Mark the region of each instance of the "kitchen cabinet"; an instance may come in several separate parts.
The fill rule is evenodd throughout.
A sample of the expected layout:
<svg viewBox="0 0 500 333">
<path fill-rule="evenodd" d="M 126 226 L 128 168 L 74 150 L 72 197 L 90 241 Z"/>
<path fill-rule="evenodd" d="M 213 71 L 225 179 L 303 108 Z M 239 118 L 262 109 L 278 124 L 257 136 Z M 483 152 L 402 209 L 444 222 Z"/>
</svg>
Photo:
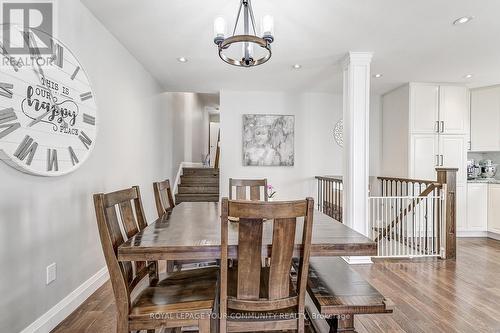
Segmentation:
<svg viewBox="0 0 500 333">
<path fill-rule="evenodd" d="M 439 131 L 443 134 L 467 134 L 468 128 L 469 102 L 469 93 L 467 87 L 443 85 L 439 87 Z"/>
<path fill-rule="evenodd" d="M 428 134 L 432 133 L 443 134 L 455 134 L 466 135 L 468 130 L 469 104 L 469 95 L 467 87 L 458 86 L 416 83 L 409 84 L 410 94 L 410 132 L 413 134 Z"/>
<path fill-rule="evenodd" d="M 467 141 L 466 136 L 460 135 L 450 135 L 446 134 L 444 135 L 439 135 L 439 160 L 438 162 L 441 167 L 452 168 L 458 168 L 457 177 L 457 184 L 465 184 L 467 179 L 466 167 L 467 155 Z"/>
<path fill-rule="evenodd" d="M 488 184 L 474 183 L 470 183 L 467 185 L 466 214 L 467 218 L 465 224 L 457 225 L 457 231 L 476 231 L 483 232 L 487 230 L 488 226 Z"/>
<path fill-rule="evenodd" d="M 471 91 L 470 104 L 471 104 L 470 113 L 470 151 L 500 151 L 500 86 L 495 86 L 491 87 L 476 89 Z"/>
<path fill-rule="evenodd" d="M 500 184 L 490 184 L 488 192 L 488 223 L 487 230 L 500 235 Z"/>
<path fill-rule="evenodd" d="M 436 179 L 435 167 L 453 167 L 459 169 L 457 180 L 457 185 L 466 185 L 466 174 L 469 95 L 468 89 L 462 86 L 444 85 L 429 83 L 409 83 L 382 96 L 382 124 L 383 128 L 382 149 L 382 163 L 381 170 L 382 174 L 388 176 L 429 180 Z M 463 197 L 467 196 L 464 191 Z"/>
<path fill-rule="evenodd" d="M 410 129 L 412 133 L 419 134 L 436 133 L 438 128 L 437 126 L 437 122 L 439 118 L 439 86 L 432 84 L 410 84 L 410 107 L 411 111 L 410 116 Z"/>
<path fill-rule="evenodd" d="M 436 167 L 439 162 L 439 142 L 437 138 L 434 134 L 416 134 L 411 136 L 410 153 L 409 163 L 410 167 L 409 174 L 410 174 L 409 178 L 428 180 L 436 180 Z"/>
</svg>

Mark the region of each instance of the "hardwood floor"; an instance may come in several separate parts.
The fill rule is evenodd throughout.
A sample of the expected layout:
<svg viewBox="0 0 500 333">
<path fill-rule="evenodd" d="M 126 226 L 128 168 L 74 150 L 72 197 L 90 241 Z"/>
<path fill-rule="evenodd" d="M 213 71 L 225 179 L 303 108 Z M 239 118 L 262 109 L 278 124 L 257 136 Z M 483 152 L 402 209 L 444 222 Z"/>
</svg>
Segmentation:
<svg viewBox="0 0 500 333">
<path fill-rule="evenodd" d="M 450 261 L 439 260 L 415 262 L 379 262 L 372 265 L 355 266 L 355 270 L 394 303 L 394 314 L 373 316 L 372 315 L 358 316 L 356 327 L 359 333 L 396 332 L 424 333 L 429 332 L 500 332 L 500 241 L 482 238 L 472 239 L 457 239 L 457 259 Z"/>
<path fill-rule="evenodd" d="M 472 333 L 481 332 L 500 333 L 500 241 L 478 238 L 476 239 L 459 239 L 457 243 L 457 261 L 436 260 L 411 262 L 407 261 L 379 262 L 372 265 L 353 266 L 356 270 L 384 295 L 394 303 L 394 314 L 356 316 L 356 326 L 358 333 L 397 332 L 421 333 L 438 332 L 463 332 Z M 91 333 L 100 333 L 115 332 L 115 307 L 111 287 L 109 281 L 95 293 L 71 315 L 56 328 L 52 332 Z"/>
</svg>

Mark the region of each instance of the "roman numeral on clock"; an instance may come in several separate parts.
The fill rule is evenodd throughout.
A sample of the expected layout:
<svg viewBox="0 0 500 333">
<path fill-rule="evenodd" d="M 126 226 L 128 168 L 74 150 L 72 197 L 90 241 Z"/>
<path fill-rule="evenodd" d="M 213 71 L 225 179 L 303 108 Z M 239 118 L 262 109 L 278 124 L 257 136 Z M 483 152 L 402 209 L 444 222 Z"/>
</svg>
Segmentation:
<svg viewBox="0 0 500 333">
<path fill-rule="evenodd" d="M 80 94 L 81 101 L 84 101 L 88 99 L 92 98 L 92 93 L 90 92 L 85 92 L 87 93 Z"/>
<path fill-rule="evenodd" d="M 13 84 L 9 83 L 0 82 L 0 95 L 1 95 L 8 98 L 12 98 L 13 94 L 12 90 L 13 88 Z"/>
<path fill-rule="evenodd" d="M 68 148 L 71 160 L 73 166 L 79 163 L 79 161 L 72 147 L 70 145 Z"/>
<path fill-rule="evenodd" d="M 76 66 L 76 68 L 71 76 L 71 80 L 74 80 L 80 69 L 79 65 L 77 68 Z"/>
<path fill-rule="evenodd" d="M 27 157 L 26 162 L 27 165 L 31 165 L 33 158 L 38 147 L 38 143 L 33 140 L 29 135 L 26 135 L 22 142 L 21 143 L 18 147 L 14 154 L 15 157 L 22 161 Z"/>
<path fill-rule="evenodd" d="M 83 116 L 83 122 L 87 123 L 88 124 L 96 126 L 95 125 L 95 117 L 92 116 L 84 113 Z"/>
<path fill-rule="evenodd" d="M 14 108 L 8 108 L 0 110 L 0 139 L 4 137 L 17 129 L 19 129 L 21 126 L 19 122 L 11 123 L 16 120 L 17 120 L 17 116 L 13 109 Z"/>
<path fill-rule="evenodd" d="M 64 48 L 60 45 L 56 43 L 54 46 L 53 44 L 54 52 L 52 59 L 53 58 L 55 62 L 55 64 L 61 68 L 63 68 L 64 61 L 63 58 Z"/>
<path fill-rule="evenodd" d="M 57 149 L 49 149 L 51 148 L 47 149 L 47 171 L 58 171 L 58 164 L 57 153 Z"/>
<path fill-rule="evenodd" d="M 88 150 L 92 143 L 92 140 L 88 137 L 84 131 L 80 131 L 80 133 L 79 138 L 86 148 L 87 148 Z"/>
</svg>

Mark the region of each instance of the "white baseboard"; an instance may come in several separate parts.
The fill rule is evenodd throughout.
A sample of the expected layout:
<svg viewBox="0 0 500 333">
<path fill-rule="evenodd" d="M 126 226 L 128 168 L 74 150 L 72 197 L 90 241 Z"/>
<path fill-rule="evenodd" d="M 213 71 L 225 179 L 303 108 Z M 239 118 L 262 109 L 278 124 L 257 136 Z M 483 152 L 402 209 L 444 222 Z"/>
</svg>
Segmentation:
<svg viewBox="0 0 500 333">
<path fill-rule="evenodd" d="M 486 231 L 457 231 L 457 237 L 459 238 L 478 237 L 488 237 L 488 232 Z"/>
<path fill-rule="evenodd" d="M 104 267 L 73 291 L 44 314 L 19 333 L 48 333 L 67 317 L 91 295 L 109 279 L 107 267 Z"/>
<path fill-rule="evenodd" d="M 341 258 L 344 259 L 347 263 L 351 265 L 362 264 L 372 264 L 373 262 L 370 256 L 345 256 Z"/>
<path fill-rule="evenodd" d="M 488 238 L 491 238 L 496 240 L 500 240 L 500 234 L 491 232 L 488 232 L 487 235 Z"/>
</svg>

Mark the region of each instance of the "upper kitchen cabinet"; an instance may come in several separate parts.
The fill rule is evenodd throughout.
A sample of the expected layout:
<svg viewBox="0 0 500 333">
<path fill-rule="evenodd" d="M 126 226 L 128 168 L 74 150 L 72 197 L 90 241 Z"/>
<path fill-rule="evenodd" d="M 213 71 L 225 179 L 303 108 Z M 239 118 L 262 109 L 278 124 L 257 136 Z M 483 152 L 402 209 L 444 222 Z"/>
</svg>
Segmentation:
<svg viewBox="0 0 500 333">
<path fill-rule="evenodd" d="M 418 83 L 412 83 L 410 86 L 410 129 L 412 134 L 428 134 L 432 133 L 449 134 L 466 134 L 468 126 L 468 88 L 457 86 Z"/>
<path fill-rule="evenodd" d="M 415 84 L 410 84 L 410 132 L 417 134 L 421 134 L 436 133 L 438 129 L 439 109 L 439 86 L 432 84 L 423 84 L 417 83 Z"/>
<path fill-rule="evenodd" d="M 468 119 L 469 95 L 467 87 L 440 85 L 439 90 L 439 131 L 443 134 L 467 134 L 468 126 Z"/>
<path fill-rule="evenodd" d="M 471 95 L 470 148 L 471 151 L 500 151 L 500 86 L 494 86 L 485 88 L 475 89 L 471 91 Z"/>
</svg>

